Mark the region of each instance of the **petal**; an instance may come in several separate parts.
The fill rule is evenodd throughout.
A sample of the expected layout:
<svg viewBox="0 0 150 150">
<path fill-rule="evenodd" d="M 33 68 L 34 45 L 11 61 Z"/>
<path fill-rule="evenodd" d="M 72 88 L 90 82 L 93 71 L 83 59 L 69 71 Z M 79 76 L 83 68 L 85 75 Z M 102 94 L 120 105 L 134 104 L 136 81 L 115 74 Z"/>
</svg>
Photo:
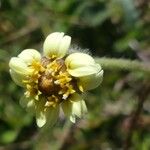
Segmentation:
<svg viewBox="0 0 150 150">
<path fill-rule="evenodd" d="M 27 64 L 20 58 L 15 57 L 11 58 L 11 59 L 9 63 L 9 67 L 12 68 L 10 69 L 19 74 L 27 75 L 29 72 L 29 68 L 28 70 Z"/>
<path fill-rule="evenodd" d="M 101 69 L 101 66 L 98 64 L 92 64 L 94 65 L 89 65 L 81 67 L 80 67 L 73 69 L 68 69 L 69 74 L 75 77 L 81 77 L 90 75 L 98 73 Z"/>
<path fill-rule="evenodd" d="M 58 32 L 55 32 L 47 36 L 46 41 L 45 39 L 43 47 L 44 53 L 45 55 L 49 57 L 55 56 L 58 57 L 63 57 L 66 53 L 70 45 L 71 39 L 71 37 L 69 36 L 64 36 L 64 33 L 60 32 L 62 33 Z"/>
<path fill-rule="evenodd" d="M 35 113 L 35 100 L 31 98 L 28 98 L 24 95 L 20 100 L 20 105 L 25 108 L 27 109 L 27 111 L 34 113 Z"/>
<path fill-rule="evenodd" d="M 66 101 L 63 101 L 62 106 L 61 104 L 64 114 L 66 115 L 64 116 L 70 117 L 70 116 L 72 113 L 72 102 L 68 100 L 64 100 Z"/>
<path fill-rule="evenodd" d="M 71 120 L 74 124 L 76 119 L 75 116 L 75 115 L 79 117 L 80 117 L 85 113 L 87 112 L 87 108 L 84 99 L 83 101 L 81 96 L 77 94 L 72 94 L 75 96 L 73 96 L 69 99 L 65 101 L 63 101 L 62 106 L 63 111 L 64 113 L 70 120 L 70 122 Z"/>
<path fill-rule="evenodd" d="M 35 113 L 35 99 L 30 99 L 27 103 L 27 111 L 34 113 Z"/>
<path fill-rule="evenodd" d="M 16 84 L 22 87 L 24 87 L 25 86 L 22 81 L 26 79 L 26 76 L 22 74 L 19 74 L 10 69 L 10 73 L 11 77 Z"/>
<path fill-rule="evenodd" d="M 73 102 L 69 101 L 70 100 L 65 100 L 62 104 L 62 109 L 66 117 L 70 119 L 71 122 L 75 123 L 76 120 L 75 115 L 72 114 L 72 112 Z"/>
<path fill-rule="evenodd" d="M 44 52 L 45 55 L 49 57 L 50 56 L 51 58 L 52 55 L 56 55 L 58 51 L 60 43 L 64 35 L 64 33 L 56 32 L 55 32 L 51 34 L 47 36 L 47 37 L 44 42 L 43 48 Z"/>
<path fill-rule="evenodd" d="M 47 111 L 38 111 L 36 114 L 36 120 L 38 127 L 41 127 L 45 125 L 50 127 L 54 125 L 56 122 L 58 118 L 59 112 L 59 107 L 58 106 L 56 107 L 49 107 L 45 110 Z"/>
<path fill-rule="evenodd" d="M 25 108 L 26 106 L 27 108 L 28 99 L 24 96 L 22 97 L 21 97 L 20 101 L 19 101 L 21 106 Z"/>
<path fill-rule="evenodd" d="M 83 114 L 87 113 L 87 108 L 84 100 L 79 100 L 81 101 L 73 102 L 72 110 L 72 114 L 73 114 L 79 117 L 80 119 L 83 115 Z"/>
<path fill-rule="evenodd" d="M 44 111 L 38 111 L 36 114 L 36 122 L 38 126 L 39 127 L 43 127 L 41 126 L 45 125 L 46 121 L 46 116 Z"/>
<path fill-rule="evenodd" d="M 72 123 L 75 123 L 76 122 L 76 118 L 75 115 L 70 115 L 70 117 L 69 118 Z"/>
<path fill-rule="evenodd" d="M 39 101 L 36 102 L 36 116 L 37 124 L 40 128 L 41 127 L 45 125 L 51 126 L 54 125 L 54 124 L 57 120 L 59 113 L 59 106 L 53 107 L 45 107 L 46 98 L 45 97 L 41 97 L 39 100 Z"/>
<path fill-rule="evenodd" d="M 90 55 L 82 53 L 75 53 L 71 54 L 67 57 L 65 61 L 67 68 L 71 69 L 75 69 L 76 68 L 85 66 L 90 65 L 96 64 L 95 63 L 94 59 L 90 56 Z"/>
<path fill-rule="evenodd" d="M 23 50 L 18 56 L 20 58 L 27 64 L 30 65 L 31 64 L 33 60 L 38 61 L 40 61 L 41 57 L 40 53 L 37 51 L 33 49 L 25 49 L 27 50 Z"/>
<path fill-rule="evenodd" d="M 61 57 L 65 56 L 69 48 L 71 41 L 71 37 L 69 36 L 64 36 L 62 40 L 61 41 L 59 48 L 58 56 Z"/>
<path fill-rule="evenodd" d="M 59 106 L 55 106 L 57 107 L 48 107 L 45 113 L 46 115 L 46 121 L 47 119 L 46 125 L 50 127 L 54 125 L 56 122 L 58 118 L 59 114 Z"/>
<path fill-rule="evenodd" d="M 76 102 L 82 100 L 82 96 L 76 93 L 71 95 L 70 96 L 69 101 L 74 102 Z"/>
<path fill-rule="evenodd" d="M 94 60 L 90 55 L 82 53 L 74 53 L 70 55 L 66 58 L 65 63 L 67 67 L 69 74 L 70 74 L 75 77 L 81 77 L 90 75 L 98 73 L 101 69 L 101 67 L 98 63 L 97 65 Z"/>
<path fill-rule="evenodd" d="M 103 70 L 102 70 L 96 74 L 91 74 L 93 75 L 86 76 L 79 78 L 79 81 L 78 85 L 82 87 L 84 91 L 90 90 L 95 88 L 99 86 L 102 81 L 103 77 Z"/>
<path fill-rule="evenodd" d="M 39 127 L 43 127 L 41 126 L 45 125 L 46 121 L 46 115 L 44 109 L 45 107 L 44 106 L 46 99 L 43 97 L 42 97 L 37 101 L 36 102 L 36 111 L 35 109 L 36 113 L 35 111 L 36 115 L 36 122 L 38 126 Z"/>
</svg>

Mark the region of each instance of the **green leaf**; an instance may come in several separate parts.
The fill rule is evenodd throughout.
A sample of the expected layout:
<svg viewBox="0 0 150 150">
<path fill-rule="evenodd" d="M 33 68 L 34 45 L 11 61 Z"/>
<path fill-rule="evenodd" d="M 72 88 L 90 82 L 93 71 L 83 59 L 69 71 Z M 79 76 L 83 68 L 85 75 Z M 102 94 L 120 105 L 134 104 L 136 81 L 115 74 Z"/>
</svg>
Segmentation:
<svg viewBox="0 0 150 150">
<path fill-rule="evenodd" d="M 9 131 L 5 131 L 4 133 L 1 133 L 0 138 L 1 142 L 6 144 L 9 143 L 13 142 L 17 137 L 18 133 L 18 131 L 14 130 L 7 130 Z"/>
</svg>

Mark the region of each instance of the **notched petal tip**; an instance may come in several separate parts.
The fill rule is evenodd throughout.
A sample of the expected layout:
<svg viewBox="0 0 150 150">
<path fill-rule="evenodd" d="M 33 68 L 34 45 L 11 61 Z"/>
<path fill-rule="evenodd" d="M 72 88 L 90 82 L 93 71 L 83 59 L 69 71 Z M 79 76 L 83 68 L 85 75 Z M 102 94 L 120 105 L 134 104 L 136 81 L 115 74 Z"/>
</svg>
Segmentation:
<svg viewBox="0 0 150 150">
<path fill-rule="evenodd" d="M 36 61 L 40 61 L 41 57 L 41 55 L 37 50 L 33 49 L 26 49 L 22 51 L 18 56 L 20 58 L 27 64 L 31 64 L 34 60 Z"/>
<path fill-rule="evenodd" d="M 76 118 L 75 115 L 71 115 L 69 118 L 72 123 L 75 123 L 76 122 Z"/>
<path fill-rule="evenodd" d="M 26 63 L 20 58 L 16 57 L 12 57 L 9 62 L 9 65 L 10 69 L 19 74 L 24 74 L 24 75 L 28 73 L 28 68 Z"/>
<path fill-rule="evenodd" d="M 66 35 L 65 37 L 63 32 L 55 32 L 47 36 L 47 38 L 45 39 L 43 47 L 44 53 L 47 57 L 50 57 L 55 56 L 60 58 L 65 56 L 65 54 L 66 54 L 71 42 L 71 37 Z"/>
<path fill-rule="evenodd" d="M 12 79 L 16 84 L 22 87 L 25 87 L 25 84 L 21 81 L 25 80 L 26 76 L 25 76 L 21 74 L 19 74 L 10 69 L 9 71 Z"/>
<path fill-rule="evenodd" d="M 46 123 L 46 118 L 45 113 L 41 112 L 38 112 L 36 115 L 36 122 L 38 127 L 43 127 Z"/>
<path fill-rule="evenodd" d="M 101 70 L 101 66 L 96 64 L 92 64 L 94 65 L 87 65 L 73 69 L 68 69 L 69 74 L 70 74 L 75 77 L 81 77 L 90 75 L 95 74 L 96 74 Z"/>
<path fill-rule="evenodd" d="M 46 126 L 47 124 L 50 128 L 51 127 L 56 123 L 59 116 L 59 106 L 54 107 L 56 108 L 48 108 L 46 112 L 46 120 L 47 118 Z"/>
<path fill-rule="evenodd" d="M 87 112 L 87 108 L 85 102 L 79 94 L 73 94 L 68 101 L 64 101 L 62 104 L 62 108 L 64 113 L 66 116 L 67 117 L 69 118 L 71 122 L 75 123 L 76 119 L 76 116 L 80 118 Z"/>
<path fill-rule="evenodd" d="M 70 74 L 75 77 L 81 77 L 90 75 L 95 74 L 96 74 L 101 70 L 101 66 L 98 64 L 96 64 L 94 60 L 90 55 L 82 53 L 74 53 L 70 55 L 66 58 L 65 63 L 67 67 L 69 74 Z"/>
<path fill-rule="evenodd" d="M 103 70 L 99 71 L 98 73 L 87 76 L 86 76 L 79 78 L 78 86 L 82 86 L 83 90 L 86 91 L 91 90 L 98 87 L 101 83 L 103 79 Z"/>
<path fill-rule="evenodd" d="M 84 100 L 80 100 L 82 101 L 75 102 L 73 103 L 72 114 L 73 114 L 79 117 L 80 119 L 86 112 L 87 114 L 87 108 Z"/>
<path fill-rule="evenodd" d="M 70 69 L 74 69 L 80 67 L 86 66 L 89 65 L 93 65 L 95 62 L 93 58 L 89 55 L 84 53 L 73 53 L 69 55 L 65 60 L 66 66 Z"/>
<path fill-rule="evenodd" d="M 36 115 L 36 120 L 38 127 L 48 126 L 51 127 L 55 124 L 58 118 L 59 114 L 59 106 L 54 107 L 56 108 L 51 107 L 47 107 L 47 108 L 44 107 L 43 109 L 39 110 L 37 110 Z M 44 109 L 45 108 L 45 111 Z"/>
<path fill-rule="evenodd" d="M 71 42 L 71 37 L 66 35 L 67 36 L 64 36 L 60 43 L 59 47 L 59 51 L 58 49 L 60 56 L 64 56 L 67 52 L 70 46 Z"/>
</svg>

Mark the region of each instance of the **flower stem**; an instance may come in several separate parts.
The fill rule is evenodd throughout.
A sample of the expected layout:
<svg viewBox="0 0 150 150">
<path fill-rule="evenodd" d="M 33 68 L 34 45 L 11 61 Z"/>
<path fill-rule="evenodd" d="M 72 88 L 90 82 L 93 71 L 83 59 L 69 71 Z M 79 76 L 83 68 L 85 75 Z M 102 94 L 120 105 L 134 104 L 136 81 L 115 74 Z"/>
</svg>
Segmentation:
<svg viewBox="0 0 150 150">
<path fill-rule="evenodd" d="M 107 58 L 103 57 L 101 58 L 95 58 L 95 61 L 101 65 L 104 70 L 106 69 L 107 70 L 120 70 L 135 71 L 141 71 L 145 73 L 150 74 L 150 64 L 148 63 L 144 63 L 137 60 L 122 59 L 112 58 Z"/>
<path fill-rule="evenodd" d="M 150 91 L 150 84 L 148 84 L 149 82 L 145 80 L 143 84 L 137 93 L 138 93 L 138 102 L 137 107 L 133 113 L 132 112 L 131 117 L 129 123 L 129 128 L 127 132 L 127 136 L 125 140 L 123 150 L 129 150 L 133 143 L 132 144 L 132 139 L 134 131 L 136 130 L 138 121 L 141 113 L 142 113 L 143 106 L 145 101 L 146 101 Z"/>
</svg>

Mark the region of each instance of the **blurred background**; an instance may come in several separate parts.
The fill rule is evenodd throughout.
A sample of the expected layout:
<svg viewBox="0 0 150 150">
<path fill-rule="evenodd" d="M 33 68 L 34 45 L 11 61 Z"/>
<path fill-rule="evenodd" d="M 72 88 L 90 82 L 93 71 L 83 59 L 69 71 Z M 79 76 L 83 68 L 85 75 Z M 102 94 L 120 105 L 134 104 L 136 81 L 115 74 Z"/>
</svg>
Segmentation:
<svg viewBox="0 0 150 150">
<path fill-rule="evenodd" d="M 32 48 L 42 51 L 43 41 L 48 34 L 55 31 L 65 32 L 72 37 L 72 43 L 75 48 L 89 49 L 92 55 L 97 57 L 124 58 L 142 61 L 146 63 L 150 62 L 150 0 L 1 0 L 0 3 L 0 150 L 90 150 L 122 150 L 129 146 L 131 150 L 150 150 L 150 101 L 149 91 L 146 90 L 150 83 L 150 78 L 141 72 L 134 72 L 110 70 L 105 70 L 103 83 L 96 89 L 89 92 L 85 97 L 88 109 L 88 113 L 83 119 L 79 119 L 76 124 L 69 124 L 62 116 L 54 127 L 49 129 L 46 133 L 41 134 L 35 123 L 35 118 L 19 105 L 19 100 L 23 95 L 23 90 L 12 81 L 9 74 L 8 62 L 12 56 L 17 56 L 23 49 Z M 130 126 L 131 119 L 139 106 L 138 101 L 144 101 L 143 108 L 138 115 L 139 116 L 134 125 Z M 131 120 L 133 125 L 135 120 Z"/>
</svg>

